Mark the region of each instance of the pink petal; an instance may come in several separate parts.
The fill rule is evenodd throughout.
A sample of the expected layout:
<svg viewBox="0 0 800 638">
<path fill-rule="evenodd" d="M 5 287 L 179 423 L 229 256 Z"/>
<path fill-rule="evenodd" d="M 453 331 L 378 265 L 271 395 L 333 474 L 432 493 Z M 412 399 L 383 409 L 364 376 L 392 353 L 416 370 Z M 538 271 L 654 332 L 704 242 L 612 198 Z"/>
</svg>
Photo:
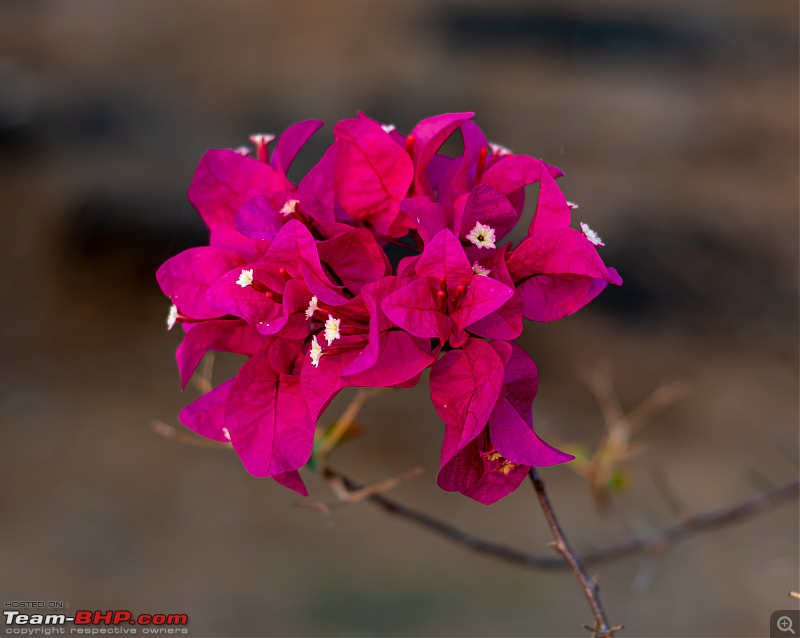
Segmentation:
<svg viewBox="0 0 800 638">
<path fill-rule="evenodd" d="M 565 274 L 580 275 L 604 280 L 615 284 L 618 278 L 610 274 L 600 258 L 594 245 L 577 230 L 569 228 L 561 228 L 537 232 L 526 239 L 515 249 L 510 254 L 508 261 L 508 269 L 515 281 L 525 277 L 541 274 Z"/>
<path fill-rule="evenodd" d="M 224 405 L 234 380 L 229 380 L 217 386 L 191 403 L 182 410 L 177 418 L 185 426 L 201 436 L 213 440 L 227 443 L 230 439 L 224 435 Z"/>
<path fill-rule="evenodd" d="M 297 470 L 271 476 L 273 479 L 281 485 L 290 489 L 298 493 L 303 496 L 308 496 L 308 491 L 298 471 Z"/>
<path fill-rule="evenodd" d="M 445 278 L 449 296 L 452 296 L 459 285 L 469 285 L 473 274 L 472 268 L 458 239 L 448 230 L 443 230 L 438 233 L 426 246 L 416 266 L 416 272 L 419 277 L 430 277 L 438 281 L 441 277 Z"/>
<path fill-rule="evenodd" d="M 272 240 L 283 225 L 284 219 L 272 206 L 265 196 L 259 195 L 244 204 L 236 215 L 234 224 L 237 231 L 243 235 L 258 240 Z"/>
<path fill-rule="evenodd" d="M 281 172 L 286 175 L 297 154 L 306 142 L 325 123 L 319 120 L 307 120 L 293 124 L 287 128 L 277 141 L 274 154 L 271 160 L 271 165 Z"/>
<path fill-rule="evenodd" d="M 317 244 L 320 260 L 330 268 L 341 281 L 341 283 L 355 295 L 359 293 L 364 285 L 374 282 L 378 280 L 391 272 L 391 267 L 384 252 L 374 239 L 374 235 L 365 229 L 351 228 L 346 232 Z"/>
<path fill-rule="evenodd" d="M 440 471 L 437 478 L 437 484 L 446 491 L 458 492 L 484 505 L 490 505 L 500 500 L 518 488 L 525 479 L 529 470 L 527 466 L 519 465 L 511 470 L 508 474 L 491 469 L 489 464 L 480 454 L 482 450 L 478 443 L 480 437 L 471 443 L 449 461 Z"/>
<path fill-rule="evenodd" d="M 399 210 L 399 204 L 406 194 L 413 178 L 413 164 L 407 153 L 400 147 L 376 124 L 364 118 L 356 118 L 341 121 L 334 127 L 334 134 L 339 148 L 335 176 L 335 197 L 351 219 L 369 221 L 380 234 L 387 234 Z"/>
<path fill-rule="evenodd" d="M 212 320 L 194 324 L 187 324 L 187 332 L 176 353 L 177 361 L 183 390 L 184 389 L 204 355 L 210 350 L 230 352 L 252 356 L 266 343 L 266 339 L 253 330 L 248 324 L 240 320 Z"/>
<path fill-rule="evenodd" d="M 512 229 L 519 219 L 519 215 L 504 194 L 492 187 L 484 184 L 480 184 L 471 190 L 465 202 L 462 214 L 457 216 L 455 222 L 459 235 L 459 239 L 465 238 L 475 226 L 476 222 L 492 227 L 496 233 L 497 240 L 501 239 Z"/>
<path fill-rule="evenodd" d="M 263 352 L 244 364 L 235 378 L 225 405 L 225 422 L 230 432 L 232 444 L 248 472 L 255 476 L 274 476 L 297 469 L 307 462 L 312 452 L 315 423 L 309 416 L 298 377 L 277 373 L 270 364 L 268 352 Z"/>
<path fill-rule="evenodd" d="M 414 139 L 413 157 L 416 166 L 415 179 L 415 189 L 417 195 L 431 195 L 432 191 L 426 176 L 426 170 L 430 161 L 448 137 L 463 123 L 469 120 L 475 114 L 470 112 L 463 113 L 448 113 L 427 118 L 418 123 L 411 133 Z"/>
<path fill-rule="evenodd" d="M 472 276 L 463 298 L 455 310 L 451 312 L 450 316 L 458 330 L 463 329 L 503 306 L 514 294 L 514 289 L 489 277 L 479 276 Z"/>
<path fill-rule="evenodd" d="M 451 330 L 451 321 L 448 316 L 441 312 L 437 306 L 437 302 L 426 279 L 417 279 L 412 283 L 396 291 L 383 300 L 381 306 L 387 317 L 395 324 L 414 336 L 447 339 Z"/>
<path fill-rule="evenodd" d="M 570 315 L 579 310 L 599 295 L 607 287 L 607 282 L 602 280 L 588 277 L 572 275 L 535 275 L 518 285 L 516 292 L 516 298 L 519 302 L 523 316 L 530 320 L 544 322 L 555 321 Z"/>
<path fill-rule="evenodd" d="M 246 260 L 235 252 L 213 247 L 199 247 L 188 249 L 169 259 L 158 269 L 156 276 L 161 289 L 182 312 L 194 319 L 204 319 L 220 317 L 220 313 L 207 298 L 207 291 L 217 280 L 233 268 L 246 264 Z"/>
<path fill-rule="evenodd" d="M 333 224 L 335 220 L 334 182 L 338 152 L 338 146 L 334 145 L 329 148 L 320 160 L 301 181 L 298 187 L 298 197 L 301 209 L 304 213 L 316 221 L 325 224 Z"/>
<path fill-rule="evenodd" d="M 453 224 L 452 211 L 448 208 L 424 196 L 407 198 L 401 203 L 401 209 L 408 214 L 415 223 L 421 237 L 426 244 L 430 242 L 436 234 L 447 228 L 451 228 Z"/>
<path fill-rule="evenodd" d="M 441 457 L 442 467 L 459 451 L 482 432 L 501 390 L 503 375 L 502 362 L 490 345 L 480 340 L 470 339 L 463 349 L 448 352 L 433 365 L 430 378 L 431 397 L 437 412 L 444 422 L 446 428 Z"/>
<path fill-rule="evenodd" d="M 210 150 L 201 159 L 188 193 L 190 201 L 198 211 L 211 232 L 209 244 L 254 255 L 255 243 L 250 239 L 244 237 L 235 230 L 234 221 L 237 213 L 244 204 L 257 195 L 262 194 L 282 200 L 272 205 L 281 205 L 287 191 L 293 188 L 284 176 L 267 164 L 229 150 Z"/>
<path fill-rule="evenodd" d="M 528 237 L 537 232 L 552 229 L 569 227 L 571 219 L 570 208 L 564 195 L 549 172 L 545 169 L 541 174 L 540 190 L 536 210 L 528 231 Z"/>
<path fill-rule="evenodd" d="M 495 406 L 489 419 L 490 441 L 501 455 L 512 462 L 522 465 L 541 467 L 555 465 L 573 460 L 573 456 L 560 451 L 541 440 L 522 418 L 517 411 L 505 397 L 501 397 Z"/>
</svg>

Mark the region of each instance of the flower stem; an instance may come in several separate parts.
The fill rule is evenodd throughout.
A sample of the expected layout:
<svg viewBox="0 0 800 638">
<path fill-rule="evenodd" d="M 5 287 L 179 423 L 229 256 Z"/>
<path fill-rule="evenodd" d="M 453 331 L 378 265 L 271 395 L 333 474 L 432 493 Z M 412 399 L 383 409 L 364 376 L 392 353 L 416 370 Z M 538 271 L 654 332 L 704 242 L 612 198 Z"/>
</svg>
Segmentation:
<svg viewBox="0 0 800 638">
<path fill-rule="evenodd" d="M 594 617 L 594 625 L 591 629 L 595 638 L 613 638 L 615 632 L 623 627 L 610 627 L 599 597 L 599 589 L 597 583 L 588 576 L 583 566 L 571 547 L 561 527 L 545 489 L 544 485 L 535 468 L 531 468 L 529 474 L 541 507 L 544 513 L 555 540 L 551 545 L 566 561 L 579 580 L 592 610 Z"/>
</svg>

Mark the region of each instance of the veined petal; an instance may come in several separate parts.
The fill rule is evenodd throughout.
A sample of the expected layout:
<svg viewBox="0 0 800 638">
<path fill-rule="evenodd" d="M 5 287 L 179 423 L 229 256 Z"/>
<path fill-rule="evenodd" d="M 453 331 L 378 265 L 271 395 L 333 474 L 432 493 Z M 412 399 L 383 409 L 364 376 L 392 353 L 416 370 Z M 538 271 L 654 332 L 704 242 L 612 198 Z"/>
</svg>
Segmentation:
<svg viewBox="0 0 800 638">
<path fill-rule="evenodd" d="M 244 365 L 236 376 L 225 404 L 225 423 L 230 433 L 233 446 L 248 471 L 255 476 L 275 476 L 298 469 L 308 461 L 312 452 L 315 421 L 309 417 L 307 407 L 301 390 L 299 377 L 277 373 L 271 366 L 268 352 L 262 352 Z"/>
<path fill-rule="evenodd" d="M 448 352 L 435 363 L 432 369 L 430 380 L 431 396 L 437 412 L 444 422 L 446 428 L 441 457 L 442 467 L 456 454 L 483 431 L 501 390 L 503 377 L 503 366 L 501 360 L 489 344 L 478 339 L 470 339 L 462 349 Z"/>
</svg>

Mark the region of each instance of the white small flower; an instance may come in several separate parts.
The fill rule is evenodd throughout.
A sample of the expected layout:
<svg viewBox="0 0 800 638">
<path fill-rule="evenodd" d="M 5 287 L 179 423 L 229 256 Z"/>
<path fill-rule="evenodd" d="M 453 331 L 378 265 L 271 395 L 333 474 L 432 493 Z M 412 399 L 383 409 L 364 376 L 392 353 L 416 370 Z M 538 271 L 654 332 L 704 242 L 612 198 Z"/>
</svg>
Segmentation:
<svg viewBox="0 0 800 638">
<path fill-rule="evenodd" d="M 475 261 L 472 266 L 473 274 L 481 276 L 488 276 L 492 270 L 484 268 L 480 265 L 478 261 Z"/>
<path fill-rule="evenodd" d="M 488 145 L 493 155 L 501 156 L 506 155 L 512 154 L 511 150 L 501 145 L 490 142 L 489 141 Z"/>
<path fill-rule="evenodd" d="M 287 216 L 292 214 L 296 212 L 299 200 L 295 199 L 288 199 L 284 204 L 280 211 L 279 211 L 282 215 Z"/>
<path fill-rule="evenodd" d="M 318 367 L 320 358 L 323 354 L 322 349 L 317 339 L 316 335 L 312 336 L 311 348 L 309 353 L 311 360 L 313 367 Z"/>
<path fill-rule="evenodd" d="M 335 318 L 329 314 L 325 324 L 324 338 L 325 338 L 329 347 L 335 339 L 339 339 L 341 337 L 340 332 L 340 319 Z"/>
<path fill-rule="evenodd" d="M 472 230 L 465 238 L 480 248 L 496 248 L 495 242 L 496 238 L 494 229 L 477 221 L 475 226 Z"/>
<path fill-rule="evenodd" d="M 598 246 L 606 246 L 602 240 L 597 233 L 590 228 L 586 223 L 582 222 L 581 221 L 580 226 L 583 234 L 593 245 Z"/>
<path fill-rule="evenodd" d="M 249 156 L 252 151 L 252 149 L 246 146 L 240 146 L 231 150 L 235 151 L 234 152 L 243 156 Z"/>
<path fill-rule="evenodd" d="M 306 308 L 305 314 L 306 320 L 310 320 L 318 308 L 318 299 L 316 296 L 312 296 L 307 309 Z"/>
<path fill-rule="evenodd" d="M 168 331 L 172 330 L 176 324 L 178 317 L 178 312 L 177 307 L 173 304 L 170 308 L 168 314 L 166 322 Z"/>
<path fill-rule="evenodd" d="M 571 210 L 580 208 L 579 207 L 579 205 L 570 201 L 566 201 L 567 205 Z"/>
<path fill-rule="evenodd" d="M 275 139 L 275 135 L 269 134 L 257 133 L 259 134 L 253 134 L 249 136 L 250 141 L 258 146 L 269 144 L 273 140 Z"/>
<path fill-rule="evenodd" d="M 381 127 L 386 134 L 390 133 L 396 129 L 395 125 L 391 124 L 382 124 Z"/>
<path fill-rule="evenodd" d="M 230 432 L 229 432 L 228 428 L 224 427 L 222 427 L 222 430 L 221 430 L 224 437 L 229 441 L 231 440 Z"/>
<path fill-rule="evenodd" d="M 253 279 L 253 269 L 243 269 L 240 274 L 238 279 L 236 283 L 243 288 L 245 288 L 252 285 Z"/>
</svg>

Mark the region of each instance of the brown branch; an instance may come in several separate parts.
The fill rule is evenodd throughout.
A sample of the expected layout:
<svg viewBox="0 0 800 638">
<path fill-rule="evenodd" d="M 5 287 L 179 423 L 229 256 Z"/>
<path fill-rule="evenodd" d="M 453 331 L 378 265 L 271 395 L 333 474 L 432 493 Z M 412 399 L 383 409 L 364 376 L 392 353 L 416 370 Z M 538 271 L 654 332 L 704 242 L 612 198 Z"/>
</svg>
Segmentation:
<svg viewBox="0 0 800 638">
<path fill-rule="evenodd" d="M 615 632 L 620 630 L 621 626 L 611 628 L 599 597 L 599 588 L 597 582 L 589 577 L 580 560 L 572 549 L 557 518 L 542 481 L 535 468 L 530 468 L 529 475 L 541 507 L 555 539 L 551 546 L 561 555 L 579 580 L 594 615 L 593 635 L 597 638 L 613 638 Z"/>
<path fill-rule="evenodd" d="M 640 553 L 654 553 L 662 551 L 668 546 L 685 540 L 693 534 L 716 529 L 752 518 L 772 507 L 797 498 L 800 493 L 800 480 L 794 480 L 729 506 L 688 517 L 672 525 L 643 536 L 630 539 L 604 548 L 579 555 L 579 559 L 585 566 Z M 406 519 L 447 538 L 472 551 L 489 555 L 523 567 L 542 570 L 562 570 L 570 567 L 563 559 L 528 553 L 475 536 L 451 524 L 409 507 L 381 494 L 374 494 L 365 499 L 387 512 Z M 338 471 L 326 467 L 327 473 L 340 479 L 350 491 L 362 487 Z"/>
<path fill-rule="evenodd" d="M 729 506 L 687 517 L 674 524 L 641 537 L 633 538 L 605 548 L 584 554 L 581 558 L 584 563 L 594 563 L 644 552 L 659 552 L 669 545 L 685 540 L 695 533 L 721 528 L 753 517 L 765 511 L 771 507 L 797 498 L 800 493 L 800 480 L 795 480 L 759 493 L 754 496 Z"/>
</svg>

